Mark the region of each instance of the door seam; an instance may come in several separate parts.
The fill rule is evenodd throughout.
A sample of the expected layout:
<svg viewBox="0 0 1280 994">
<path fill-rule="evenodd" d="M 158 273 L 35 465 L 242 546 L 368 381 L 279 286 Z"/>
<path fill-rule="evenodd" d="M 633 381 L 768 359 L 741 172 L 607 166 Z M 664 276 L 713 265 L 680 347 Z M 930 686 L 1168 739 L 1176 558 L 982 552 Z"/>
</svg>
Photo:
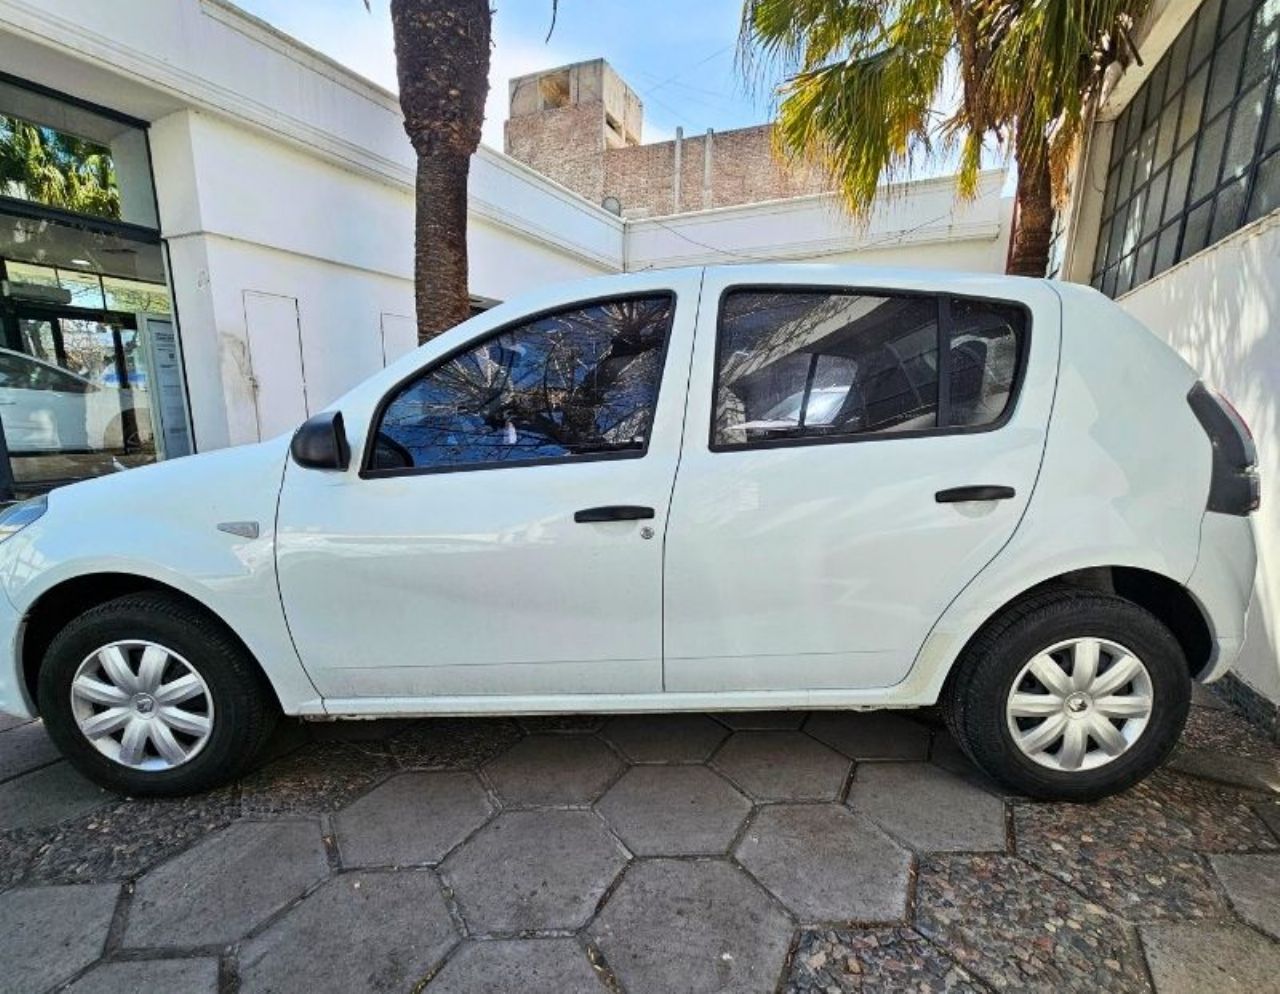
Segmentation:
<svg viewBox="0 0 1280 994">
<path fill-rule="evenodd" d="M 683 457 L 692 386 L 693 367 L 702 314 L 701 305 L 705 283 L 706 267 L 700 271 L 699 287 L 694 307 L 693 331 L 688 359 L 683 412 L 680 429 L 676 464 L 673 471 L 668 499 L 667 512 L 663 527 L 660 567 L 660 658 L 661 692 L 667 693 L 666 666 L 667 661 L 665 636 L 666 624 L 666 584 L 667 540 L 671 522 L 675 509 L 675 492 Z"/>
</svg>

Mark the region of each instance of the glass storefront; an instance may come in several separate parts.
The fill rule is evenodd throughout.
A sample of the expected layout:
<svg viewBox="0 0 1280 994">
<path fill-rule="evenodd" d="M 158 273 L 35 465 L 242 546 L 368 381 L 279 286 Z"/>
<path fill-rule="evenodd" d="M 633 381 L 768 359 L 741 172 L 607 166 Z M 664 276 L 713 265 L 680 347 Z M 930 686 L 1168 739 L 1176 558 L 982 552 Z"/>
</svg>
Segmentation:
<svg viewBox="0 0 1280 994">
<path fill-rule="evenodd" d="M 112 472 L 191 451 L 184 390 L 143 124 L 0 77 L 0 428 L 8 455 L 9 480 L 17 493 L 32 492 L 79 478 Z"/>
</svg>

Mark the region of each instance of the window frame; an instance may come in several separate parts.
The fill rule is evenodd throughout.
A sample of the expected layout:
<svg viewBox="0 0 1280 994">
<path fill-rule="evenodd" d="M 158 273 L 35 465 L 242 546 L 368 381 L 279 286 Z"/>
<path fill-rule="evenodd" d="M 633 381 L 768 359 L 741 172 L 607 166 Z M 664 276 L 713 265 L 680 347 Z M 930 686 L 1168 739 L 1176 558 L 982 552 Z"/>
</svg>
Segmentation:
<svg viewBox="0 0 1280 994">
<path fill-rule="evenodd" d="M 1033 312 L 1025 302 L 980 294 L 832 284 L 739 284 L 723 288 L 717 305 L 712 360 L 713 367 L 709 417 L 708 449 L 714 453 L 736 453 L 779 448 L 917 439 L 955 435 L 982 434 L 998 430 L 1011 420 L 1020 402 L 1033 339 Z M 716 401 L 720 387 L 720 355 L 727 297 L 740 292 L 778 293 L 891 296 L 933 300 L 937 306 L 938 387 L 936 420 L 941 422 L 950 405 L 950 349 L 942 346 L 950 342 L 954 327 L 950 303 L 954 299 L 1011 307 L 1023 314 L 1023 333 L 1006 406 L 999 417 L 983 425 L 957 425 L 899 431 L 850 433 L 845 435 L 819 435 L 771 439 L 739 443 L 719 443 L 716 439 Z"/>
<path fill-rule="evenodd" d="M 1115 119 L 1107 161 L 1101 171 L 1102 186 L 1098 236 L 1089 261 L 1089 284 L 1114 300 L 1142 286 L 1261 219 L 1249 217 L 1262 167 L 1280 154 L 1280 145 L 1267 150 L 1268 131 L 1273 117 L 1280 112 L 1275 95 L 1280 89 L 1280 52 L 1271 51 L 1269 67 L 1245 87 L 1248 47 L 1265 5 L 1257 0 L 1228 20 L 1226 4 L 1204 0 L 1190 16 Z M 1176 105 L 1174 137 L 1167 159 L 1159 163 L 1153 151 L 1150 175 L 1140 182 L 1132 175 L 1127 193 L 1120 177 L 1130 152 L 1140 151 L 1141 134 L 1153 124 L 1160 135 L 1160 116 Z M 1226 155 L 1239 114 L 1254 89 L 1264 90 L 1262 110 L 1249 158 L 1233 179 L 1226 175 Z M 1160 208 L 1153 230 L 1145 230 L 1145 217 L 1138 217 L 1137 239 L 1127 253 L 1120 247 L 1113 257 L 1109 246 L 1123 226 L 1123 217 L 1139 196 L 1148 197 L 1161 175 Z M 1220 123 L 1224 129 L 1208 191 L 1195 196 L 1201 148 L 1208 147 L 1206 132 Z M 1220 203 L 1234 185 L 1243 183 L 1243 193 L 1235 225 L 1214 239 Z M 1221 62 L 1234 72 L 1226 103 L 1208 119 L 1207 108 L 1214 75 Z M 1191 80 L 1204 73 L 1196 111 L 1198 123 L 1188 136 L 1180 138 L 1185 123 Z M 1236 31 L 1244 31 L 1244 44 L 1238 66 L 1221 59 L 1226 42 Z M 1171 183 L 1176 162 L 1185 153 L 1189 158 L 1184 186 L 1175 206 Z M 1153 80 L 1163 69 L 1164 77 L 1158 90 L 1161 106 L 1153 123 L 1145 124 Z M 1205 211 L 1203 242 L 1196 248 L 1188 241 L 1191 215 Z M 1171 85 L 1169 68 L 1186 37 L 1181 79 Z M 1171 259 L 1158 271 L 1160 243 L 1168 236 L 1173 240 Z M 1209 32 L 1208 49 L 1195 61 L 1196 42 L 1203 29 Z M 1137 271 L 1138 254 L 1151 245 L 1144 270 Z M 1131 128 L 1136 113 L 1142 122 Z"/>
<path fill-rule="evenodd" d="M 377 402 L 367 430 L 358 475 L 363 480 L 446 474 L 453 473 L 537 467 L 642 458 L 648 454 L 652 439 L 652 425 L 642 447 L 517 461 L 493 461 L 444 466 L 418 466 L 384 469 L 371 466 L 375 450 L 377 432 L 389 407 L 398 394 L 412 382 L 428 375 L 479 345 L 526 325 L 565 313 L 620 301 L 647 299 L 667 299 L 670 307 L 663 344 L 659 358 L 659 377 L 653 400 L 653 422 L 656 423 L 679 301 L 676 290 L 664 288 L 607 294 L 557 305 L 521 315 L 467 340 L 397 381 Z"/>
</svg>

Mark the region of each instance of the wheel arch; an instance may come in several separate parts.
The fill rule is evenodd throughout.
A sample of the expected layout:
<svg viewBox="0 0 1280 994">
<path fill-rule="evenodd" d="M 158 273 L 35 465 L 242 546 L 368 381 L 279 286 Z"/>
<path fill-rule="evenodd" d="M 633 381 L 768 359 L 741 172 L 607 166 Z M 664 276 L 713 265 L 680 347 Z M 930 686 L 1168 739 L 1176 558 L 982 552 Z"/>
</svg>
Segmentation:
<svg viewBox="0 0 1280 994">
<path fill-rule="evenodd" d="M 37 685 L 39 670 L 49 646 L 58 633 L 73 619 L 88 610 L 124 595 L 146 592 L 165 593 L 203 614 L 227 633 L 244 651 L 271 690 L 277 704 L 281 704 L 281 695 L 270 675 L 248 644 L 218 612 L 188 592 L 149 576 L 125 572 L 97 572 L 75 576 L 61 581 L 42 593 L 32 604 L 25 615 L 18 646 L 22 677 L 28 698 L 34 705 L 38 700 Z"/>
<path fill-rule="evenodd" d="M 951 680 L 965 651 L 994 622 L 1013 607 L 1027 598 L 1058 588 L 1069 590 L 1092 590 L 1116 595 L 1147 610 L 1168 628 L 1182 649 L 1192 678 L 1196 677 L 1212 663 L 1213 638 L 1211 625 L 1199 603 L 1182 583 L 1154 570 L 1129 565 L 1105 565 L 1075 569 L 1044 579 L 1009 598 L 987 614 L 962 643 L 949 662 L 945 683 Z"/>
</svg>

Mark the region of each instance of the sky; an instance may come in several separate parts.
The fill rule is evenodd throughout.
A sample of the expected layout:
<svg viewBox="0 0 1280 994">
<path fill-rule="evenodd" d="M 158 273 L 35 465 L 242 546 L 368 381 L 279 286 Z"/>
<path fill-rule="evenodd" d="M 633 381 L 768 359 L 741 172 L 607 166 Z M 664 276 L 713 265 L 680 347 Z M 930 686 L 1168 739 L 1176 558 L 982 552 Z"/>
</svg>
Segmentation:
<svg viewBox="0 0 1280 994">
<path fill-rule="evenodd" d="M 742 0 L 562 0 L 554 33 L 546 40 L 551 21 L 551 0 L 494 0 L 494 43 L 483 141 L 502 150 L 502 124 L 507 114 L 507 80 L 530 72 L 604 56 L 639 95 L 644 105 L 644 142 L 668 140 L 680 126 L 688 133 L 737 128 L 770 120 L 769 95 L 750 95 L 736 70 L 734 56 Z M 372 0 L 370 13 L 360 0 L 234 0 L 240 7 L 386 88 L 395 90 L 395 70 L 388 0 Z"/>
</svg>

